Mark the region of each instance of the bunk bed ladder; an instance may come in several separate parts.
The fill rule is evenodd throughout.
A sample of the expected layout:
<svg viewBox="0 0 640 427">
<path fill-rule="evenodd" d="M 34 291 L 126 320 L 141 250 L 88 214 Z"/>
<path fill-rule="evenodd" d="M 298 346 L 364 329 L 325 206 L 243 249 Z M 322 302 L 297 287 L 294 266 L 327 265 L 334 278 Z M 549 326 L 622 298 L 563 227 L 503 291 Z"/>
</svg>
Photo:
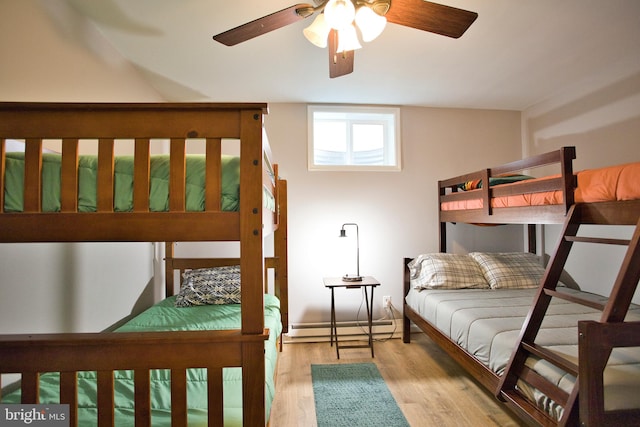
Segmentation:
<svg viewBox="0 0 640 427">
<path fill-rule="evenodd" d="M 578 394 L 578 365 L 535 343 L 536 337 L 552 298 L 560 298 L 602 311 L 600 323 L 623 323 L 640 278 L 640 223 L 638 219 L 639 205 L 635 204 L 630 212 L 616 212 L 614 206 L 605 202 L 592 204 L 580 204 L 572 206 L 568 213 L 556 251 L 545 272 L 531 308 L 526 318 L 517 344 L 496 391 L 497 397 L 506 402 L 519 413 L 542 425 L 579 425 Z M 556 290 L 557 284 L 574 242 L 621 245 L 628 246 L 619 272 L 606 303 L 600 303 L 570 295 Z M 525 362 L 530 355 L 546 361 L 574 376 L 576 380 L 572 392 L 568 394 L 530 369 Z M 557 423 L 520 394 L 517 384 L 520 379 L 541 391 L 564 408 L 562 417 Z M 581 224 L 622 225 L 636 225 L 631 240 L 594 237 L 583 237 L 577 235 Z"/>
</svg>

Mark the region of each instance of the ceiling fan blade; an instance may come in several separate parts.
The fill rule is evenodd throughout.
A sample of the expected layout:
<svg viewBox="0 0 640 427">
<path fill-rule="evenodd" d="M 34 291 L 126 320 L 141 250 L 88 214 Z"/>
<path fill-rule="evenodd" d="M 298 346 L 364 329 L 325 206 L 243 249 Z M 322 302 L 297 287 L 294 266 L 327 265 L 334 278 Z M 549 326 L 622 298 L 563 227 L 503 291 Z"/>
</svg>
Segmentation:
<svg viewBox="0 0 640 427">
<path fill-rule="evenodd" d="M 393 0 L 389 9 L 385 16 L 389 22 L 450 37 L 455 38 L 460 38 L 464 33 L 476 19 L 478 15 L 477 13 L 440 4 L 422 0 Z"/>
<path fill-rule="evenodd" d="M 330 78 L 335 78 L 352 73 L 354 69 L 354 51 L 347 51 L 340 53 L 337 52 L 338 42 L 338 34 L 337 30 L 331 30 L 328 37 L 329 65 L 329 70 Z"/>
<path fill-rule="evenodd" d="M 228 46 L 232 46 L 296 22 L 312 15 L 314 11 L 313 5 L 308 4 L 298 4 L 268 15 L 224 32 L 213 36 L 213 39 Z"/>
</svg>

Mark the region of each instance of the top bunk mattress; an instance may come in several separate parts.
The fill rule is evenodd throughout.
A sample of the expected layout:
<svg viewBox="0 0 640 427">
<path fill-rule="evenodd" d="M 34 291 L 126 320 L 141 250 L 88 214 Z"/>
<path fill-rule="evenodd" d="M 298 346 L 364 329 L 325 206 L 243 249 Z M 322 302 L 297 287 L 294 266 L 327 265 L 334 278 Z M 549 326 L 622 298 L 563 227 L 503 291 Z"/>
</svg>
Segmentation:
<svg viewBox="0 0 640 427">
<path fill-rule="evenodd" d="M 22 212 L 24 196 L 24 152 L 6 152 L 4 212 Z M 61 154 L 42 153 L 42 212 L 59 212 L 61 205 Z M 160 212 L 169 211 L 169 183 L 170 161 L 169 155 L 150 156 L 150 172 L 149 211 Z M 133 210 L 134 176 L 134 156 L 117 156 L 114 160 L 114 212 L 129 212 Z M 78 212 L 95 212 L 97 204 L 98 155 L 81 155 L 78 161 Z M 186 211 L 203 211 L 205 207 L 205 191 L 206 159 L 204 155 L 187 155 L 186 160 L 186 177 L 185 179 Z M 237 211 L 239 207 L 240 163 L 239 157 L 223 155 L 221 161 L 221 211 Z"/>
<path fill-rule="evenodd" d="M 585 170 L 577 172 L 577 186 L 574 193 L 574 203 L 589 203 L 611 201 L 633 200 L 640 199 L 640 161 L 621 165 Z M 518 190 L 518 186 L 525 182 L 530 183 L 535 180 L 540 182 L 559 177 L 559 174 L 540 178 L 525 179 L 521 176 L 507 177 L 498 177 L 490 180 L 490 187 L 498 185 L 502 188 L 509 188 L 511 195 L 491 198 L 491 206 L 495 208 L 558 205 L 565 203 L 562 191 L 549 191 L 530 193 L 525 193 Z M 481 191 L 482 182 L 475 181 L 466 183 L 459 188 L 468 192 L 477 192 L 479 197 L 466 200 L 450 201 L 441 203 L 441 211 L 451 211 L 483 208 L 483 201 Z"/>
</svg>

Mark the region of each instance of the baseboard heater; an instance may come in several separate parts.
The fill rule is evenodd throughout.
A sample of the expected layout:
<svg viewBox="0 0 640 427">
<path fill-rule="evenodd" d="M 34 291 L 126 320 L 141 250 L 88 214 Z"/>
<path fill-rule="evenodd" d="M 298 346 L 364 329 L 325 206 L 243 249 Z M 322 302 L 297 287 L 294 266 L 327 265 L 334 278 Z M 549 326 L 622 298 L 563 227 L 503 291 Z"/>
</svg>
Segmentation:
<svg viewBox="0 0 640 427">
<path fill-rule="evenodd" d="M 308 323 L 290 324 L 289 331 L 284 338 L 284 342 L 322 342 L 330 340 L 330 322 L 322 322 L 318 323 Z M 351 339 L 366 339 L 368 332 L 368 326 L 366 321 L 346 321 L 337 323 L 338 333 L 340 340 Z M 398 337 L 401 333 L 401 319 L 373 320 L 373 334 L 375 339 Z"/>
</svg>

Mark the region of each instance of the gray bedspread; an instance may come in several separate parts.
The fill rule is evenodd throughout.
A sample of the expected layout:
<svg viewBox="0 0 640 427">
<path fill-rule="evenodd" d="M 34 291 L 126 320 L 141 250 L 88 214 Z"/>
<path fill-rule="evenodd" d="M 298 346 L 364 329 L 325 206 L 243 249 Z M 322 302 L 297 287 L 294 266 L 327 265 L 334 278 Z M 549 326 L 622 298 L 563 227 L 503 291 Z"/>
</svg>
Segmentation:
<svg viewBox="0 0 640 427">
<path fill-rule="evenodd" d="M 412 289 L 406 297 L 407 304 L 421 316 L 498 375 L 502 375 L 511 355 L 526 315 L 531 305 L 536 289 L 504 289 L 488 290 L 482 289 L 438 290 L 425 289 L 421 290 Z M 536 340 L 537 344 L 543 345 L 577 363 L 578 349 L 577 320 L 599 320 L 601 312 L 581 305 L 554 298 Z M 640 348 L 614 349 L 605 372 L 605 406 L 607 410 L 640 407 Z M 543 361 L 531 358 L 526 364 L 570 393 L 576 378 Z M 560 418 L 563 409 L 538 391 L 520 383 L 523 392 L 555 418 Z M 577 293 L 597 301 L 605 301 L 604 297 L 567 288 L 558 288 L 561 292 Z M 626 320 L 633 321 L 640 320 L 640 307 L 632 304 Z"/>
</svg>

